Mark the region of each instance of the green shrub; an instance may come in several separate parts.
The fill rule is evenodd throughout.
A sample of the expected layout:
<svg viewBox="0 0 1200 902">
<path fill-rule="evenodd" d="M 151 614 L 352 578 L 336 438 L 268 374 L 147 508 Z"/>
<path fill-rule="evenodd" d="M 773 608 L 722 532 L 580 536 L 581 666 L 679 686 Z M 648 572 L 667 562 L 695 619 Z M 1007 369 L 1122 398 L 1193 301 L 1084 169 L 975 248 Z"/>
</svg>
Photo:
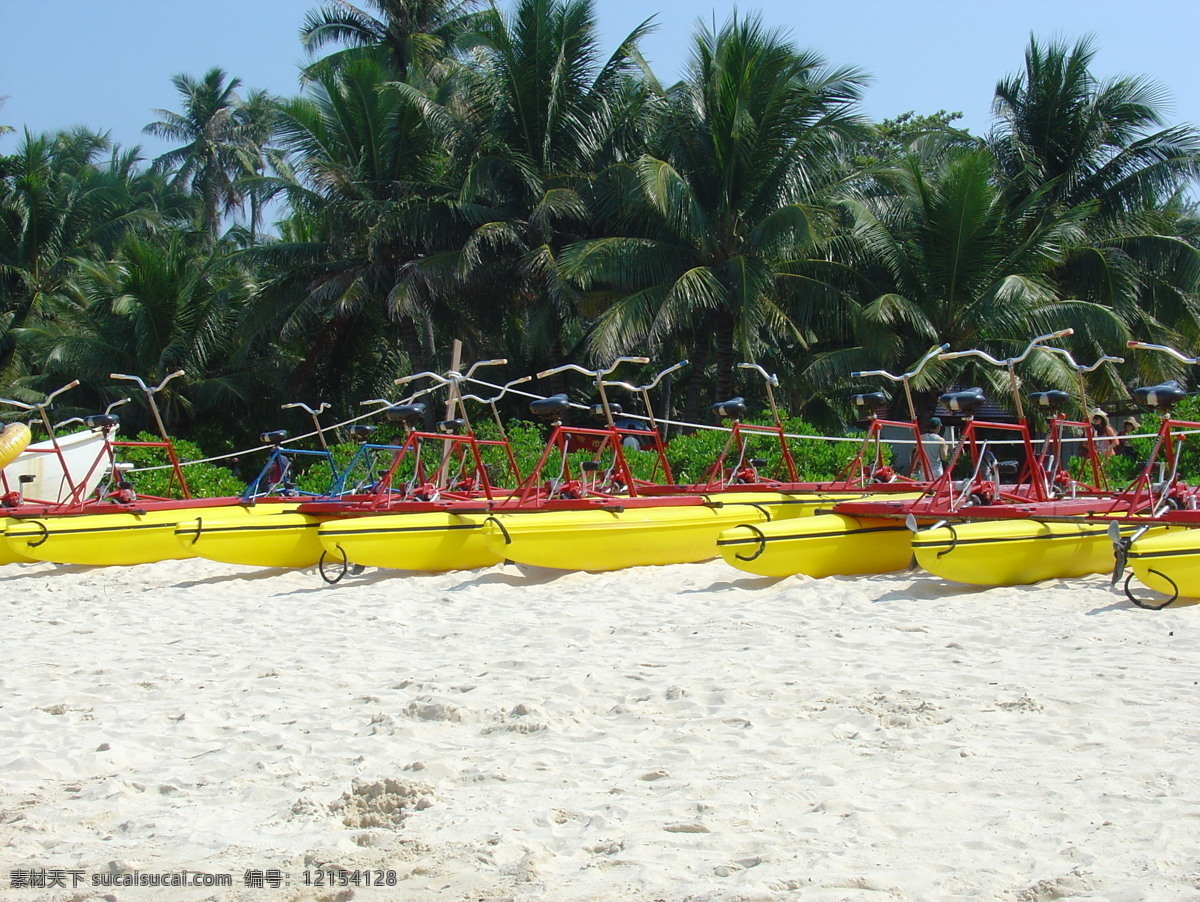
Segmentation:
<svg viewBox="0 0 1200 902">
<path fill-rule="evenodd" d="M 118 461 L 133 464 L 135 469 L 165 467 L 144 472 L 131 472 L 128 477 L 137 494 L 164 497 L 183 497 L 175 478 L 164 448 L 126 447 L 117 449 Z M 245 485 L 226 467 L 208 463 L 183 466 L 183 472 L 192 497 L 222 497 L 240 495 Z M 194 442 L 176 439 L 173 443 L 179 462 L 202 459 L 205 455 Z M 142 431 L 134 440 L 140 442 L 160 441 L 158 437 Z"/>
<path fill-rule="evenodd" d="M 308 455 L 294 455 L 291 461 L 294 475 L 293 479 L 298 490 L 307 494 L 320 495 L 327 494 L 333 485 L 334 475 L 327 459 Z M 358 447 L 357 443 L 349 442 L 330 444 L 328 449 L 333 457 L 334 465 L 339 472 L 348 465 Z M 263 462 L 267 459 L 264 455 Z"/>
<path fill-rule="evenodd" d="M 690 434 L 675 436 L 667 444 L 667 458 L 675 480 L 683 484 L 705 481 L 708 470 L 718 458 L 725 447 L 729 437 L 725 432 L 710 430 L 698 430 Z"/>
<path fill-rule="evenodd" d="M 543 455 L 550 432 L 549 428 L 525 421 L 513 420 L 505 426 L 521 478 L 528 477 Z M 646 480 L 663 478 L 656 456 L 652 451 L 625 448 L 624 453 L 625 460 L 635 478 Z M 568 466 L 574 477 L 579 478 L 582 463 L 598 459 L 593 451 L 568 451 Z M 547 460 L 545 469 L 542 474 L 543 480 L 557 476 L 562 461 L 557 454 L 551 454 Z M 490 438 L 499 434 L 491 422 L 477 429 L 477 435 L 481 438 Z M 611 449 L 606 449 L 599 459 L 603 470 L 611 466 L 613 457 Z"/>
<path fill-rule="evenodd" d="M 1194 484 L 1200 479 L 1200 434 L 1187 436 L 1183 439 L 1179 465 L 1179 478 Z M 1172 419 L 1196 422 L 1200 422 L 1200 396 L 1188 396 L 1172 410 Z M 1159 420 L 1157 416 L 1139 417 L 1142 423 L 1138 431 L 1145 432 L 1158 427 Z M 1152 439 L 1143 440 L 1148 454 L 1153 443 Z"/>
<path fill-rule="evenodd" d="M 860 447 L 860 443 L 811 440 L 789 440 L 789 447 L 798 468 L 801 481 L 822 481 L 834 478 L 853 460 Z M 785 432 L 794 434 L 819 435 L 821 431 L 805 420 L 788 418 L 783 421 Z M 884 463 L 891 463 L 891 446 L 885 442 L 882 446 Z"/>
<path fill-rule="evenodd" d="M 729 443 L 729 434 L 723 431 L 699 430 L 691 434 L 673 438 L 667 446 L 667 456 L 677 482 L 697 482 L 705 479 L 706 473 Z M 814 440 L 787 439 L 787 445 L 801 481 L 826 481 L 836 476 L 853 458 L 859 447 L 856 443 Z M 767 433 L 753 433 L 746 431 L 746 458 L 757 458 L 767 461 L 758 471 L 765 477 L 786 480 L 788 475 L 777 435 Z M 818 429 L 800 418 L 784 417 L 781 421 L 785 433 L 796 435 L 818 435 Z M 736 449 L 730 446 L 726 462 L 727 467 L 737 463 Z M 772 425 L 768 420 L 759 419 L 747 422 L 758 425 Z"/>
<path fill-rule="evenodd" d="M 522 479 L 529 475 L 540 458 L 545 447 L 547 434 L 542 428 L 530 421 L 514 420 L 507 423 L 505 429 L 516 463 L 519 474 Z M 492 439 L 498 438 L 499 433 L 494 423 L 490 421 L 485 421 L 477 425 L 477 437 Z"/>
</svg>

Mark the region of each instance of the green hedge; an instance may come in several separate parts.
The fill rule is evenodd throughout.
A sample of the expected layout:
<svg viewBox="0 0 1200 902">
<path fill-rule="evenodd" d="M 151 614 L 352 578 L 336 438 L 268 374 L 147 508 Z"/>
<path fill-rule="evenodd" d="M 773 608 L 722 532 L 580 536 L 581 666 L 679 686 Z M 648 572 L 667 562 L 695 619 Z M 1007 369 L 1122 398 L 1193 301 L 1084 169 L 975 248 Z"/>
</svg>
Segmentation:
<svg viewBox="0 0 1200 902">
<path fill-rule="evenodd" d="M 188 465 L 184 470 L 191 492 L 196 498 L 239 495 L 265 464 L 270 451 L 239 455 L 235 474 L 232 463 Z M 699 482 L 727 444 L 728 432 L 700 429 L 692 434 L 673 437 L 667 445 L 667 458 L 677 482 Z M 831 479 L 850 461 L 858 447 L 855 443 L 787 440 L 801 480 L 818 481 Z M 543 425 L 515 419 L 505 427 L 520 474 L 527 475 L 542 456 L 548 431 Z M 296 487 L 305 492 L 319 494 L 327 492 L 333 480 L 326 461 L 306 455 L 292 457 Z M 764 476 L 783 479 L 787 477 L 778 440 L 771 434 L 747 433 L 747 456 L 766 460 L 760 471 Z M 171 474 L 168 469 L 133 474 L 131 480 L 139 494 L 167 495 Z M 626 459 L 634 475 L 641 479 L 662 479 L 653 452 L 626 449 Z M 164 465 L 167 455 L 159 448 L 121 448 L 119 457 L 139 469 Z M 509 482 L 507 457 L 500 447 L 484 447 L 482 454 L 493 483 L 504 488 Z M 329 446 L 338 469 L 346 467 L 360 447 L 356 443 L 344 442 Z M 404 440 L 401 428 L 382 425 L 372 438 L 372 444 L 399 444 Z M 193 442 L 178 439 L 174 444 L 181 461 L 201 459 L 206 454 Z M 816 427 L 795 417 L 783 420 L 785 433 L 817 435 Z M 431 441 L 423 450 L 423 463 L 428 473 L 437 470 L 441 450 Z M 491 440 L 499 435 L 496 425 L 488 419 L 474 424 L 477 437 Z M 594 458 L 592 452 L 581 451 L 568 454 L 571 471 L 578 475 L 581 463 Z M 412 477 L 412 464 L 408 463 L 396 474 L 397 483 Z M 370 480 L 370 473 L 351 474 L 350 483 Z M 154 441 L 156 437 L 140 432 L 136 441 Z M 387 465 L 386 452 L 375 461 L 378 468 Z M 552 456 L 548 465 L 557 473 L 558 459 Z M 729 465 L 737 461 L 731 448 Z"/>
<path fill-rule="evenodd" d="M 672 438 L 667 447 L 667 457 L 677 482 L 700 482 L 729 440 L 729 434 L 723 431 L 700 430 L 691 434 Z M 800 481 L 823 481 L 835 477 L 854 456 L 859 446 L 854 443 L 788 439 L 788 449 L 796 465 Z M 788 477 L 777 437 L 771 434 L 744 432 L 746 439 L 746 458 L 756 457 L 767 462 L 759 471 L 764 476 L 783 480 Z M 796 435 L 819 435 L 815 427 L 801 419 L 787 417 L 782 420 L 784 432 Z M 736 464 L 736 449 L 730 448 L 727 465 Z M 771 425 L 765 420 L 749 421 L 757 425 Z"/>
<path fill-rule="evenodd" d="M 220 497 L 240 495 L 245 486 L 227 467 L 202 462 L 182 468 L 192 497 Z M 165 497 L 182 497 L 177 481 L 173 481 L 173 471 L 169 468 L 130 473 L 129 480 L 138 494 Z M 135 469 L 165 466 L 170 463 L 164 448 L 125 447 L 117 449 L 118 461 L 134 464 Z M 205 458 L 199 446 L 188 440 L 180 439 L 173 441 L 176 454 L 181 462 Z M 160 441 L 158 437 L 142 431 L 134 440 L 140 442 Z"/>
</svg>

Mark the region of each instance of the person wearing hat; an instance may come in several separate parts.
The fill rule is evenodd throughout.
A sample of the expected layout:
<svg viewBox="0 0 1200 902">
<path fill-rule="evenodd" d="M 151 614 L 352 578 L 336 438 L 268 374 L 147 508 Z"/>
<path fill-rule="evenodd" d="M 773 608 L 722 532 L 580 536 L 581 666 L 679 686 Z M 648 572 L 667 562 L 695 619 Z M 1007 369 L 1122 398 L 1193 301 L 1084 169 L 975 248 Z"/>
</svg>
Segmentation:
<svg viewBox="0 0 1200 902">
<path fill-rule="evenodd" d="M 1110 424 L 1107 413 L 1099 408 L 1094 408 L 1091 415 L 1091 423 L 1093 431 L 1096 453 L 1102 457 L 1114 456 L 1117 443 L 1116 433 Z"/>
<path fill-rule="evenodd" d="M 1116 454 L 1133 460 L 1137 459 L 1137 453 L 1131 443 L 1129 436 L 1134 435 L 1140 427 L 1140 422 L 1136 417 L 1130 416 L 1122 423 L 1115 450 Z"/>
<path fill-rule="evenodd" d="M 944 471 L 944 466 L 949 456 L 949 444 L 942 434 L 943 425 L 939 417 L 934 416 L 929 418 L 926 432 L 921 434 L 921 440 L 923 449 L 930 462 L 931 474 L 927 477 L 931 480 L 940 477 Z"/>
<path fill-rule="evenodd" d="M 614 427 L 620 430 L 646 430 L 649 428 L 647 424 L 635 419 L 627 417 L 618 417 L 614 419 Z M 641 442 L 638 436 L 625 434 L 622 439 L 621 443 L 624 448 L 632 450 L 641 450 Z"/>
</svg>

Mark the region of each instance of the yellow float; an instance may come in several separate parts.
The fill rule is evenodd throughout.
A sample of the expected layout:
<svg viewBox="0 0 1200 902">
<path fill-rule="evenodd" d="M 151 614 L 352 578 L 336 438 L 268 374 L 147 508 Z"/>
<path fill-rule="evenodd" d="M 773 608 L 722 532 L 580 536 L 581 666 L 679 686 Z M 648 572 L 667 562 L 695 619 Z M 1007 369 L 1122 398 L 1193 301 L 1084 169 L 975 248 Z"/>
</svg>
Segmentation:
<svg viewBox="0 0 1200 902">
<path fill-rule="evenodd" d="M 0 432 L 0 469 L 2 469 L 18 457 L 29 443 L 31 436 L 28 426 L 23 423 L 12 423 L 5 426 Z"/>
<path fill-rule="evenodd" d="M 1168 532 L 1162 531 L 1135 539 L 1126 553 L 1126 561 L 1137 580 L 1150 589 L 1173 597 L 1200 598 L 1200 530 L 1193 528 L 1177 528 Z"/>
<path fill-rule="evenodd" d="M 606 571 L 629 567 L 694 562 L 715 557 L 715 537 L 731 524 L 748 520 L 765 523 L 768 516 L 765 510 L 754 508 L 690 506 L 686 507 L 654 507 L 614 510 L 547 512 L 531 514 L 508 514 L 490 519 L 483 529 L 488 546 L 497 558 L 533 566 L 567 570 Z"/>
<path fill-rule="evenodd" d="M 11 518 L 0 518 L 0 565 L 14 563 L 27 563 L 36 562 L 37 559 L 21 553 L 15 545 L 10 545 L 3 539 L 8 527 L 18 522 Z"/>
<path fill-rule="evenodd" d="M 816 509 L 844 499 L 846 495 L 793 495 L 765 492 L 741 492 L 696 496 L 693 500 L 663 499 L 662 503 L 623 507 L 617 497 L 607 509 L 548 510 L 543 508 L 486 513 L 407 513 L 331 520 L 318 526 L 317 536 L 327 560 L 393 569 L 445 571 L 486 567 L 508 560 L 547 568 L 577 570 L 610 570 L 639 565 L 690 562 L 715 557 L 715 535 L 732 522 L 810 515 Z"/>
<path fill-rule="evenodd" d="M 717 556 L 716 536 L 733 525 L 746 522 L 763 523 L 773 519 L 811 516 L 818 509 L 835 502 L 828 496 L 752 492 L 699 495 L 695 504 L 627 507 L 621 509 L 498 513 L 487 520 L 482 531 L 492 552 L 500 559 L 541 567 L 566 570 L 607 571 L 629 567 L 697 562 Z"/>
<path fill-rule="evenodd" d="M 4 541 L 11 553 L 38 561 L 89 566 L 120 566 L 194 557 L 193 553 L 176 539 L 175 530 L 181 519 L 199 514 L 223 520 L 263 516 L 281 509 L 275 505 L 259 505 L 248 507 L 231 503 L 217 505 L 144 509 L 139 511 L 51 516 L 11 519 L 4 533 Z"/>
<path fill-rule="evenodd" d="M 1077 577 L 1112 571 L 1114 564 L 1113 544 L 1107 523 L 1082 521 L 1075 522 L 1009 519 L 1003 520 L 953 523 L 913 535 L 912 549 L 918 564 L 924 569 L 945 579 L 973 585 L 1000 586 L 1029 584 L 1048 579 Z M 1122 535 L 1130 535 L 1136 527 L 1122 527 Z"/>
<path fill-rule="evenodd" d="M 261 517 L 224 519 L 201 512 L 194 517 L 178 522 L 174 530 L 175 537 L 184 550 L 198 557 L 230 564 L 260 567 L 299 568 L 316 566 L 324 550 L 318 535 L 318 528 L 331 517 L 305 514 L 293 511 L 277 511 Z"/>
<path fill-rule="evenodd" d="M 443 512 L 406 513 L 333 520 L 319 525 L 316 536 L 330 564 L 348 563 L 391 569 L 439 571 L 473 569 L 498 563 L 503 559 L 490 550 L 481 532 L 486 515 Z"/>
<path fill-rule="evenodd" d="M 860 575 L 881 573 L 904 569 L 911 561 L 910 539 L 911 533 L 901 520 L 882 518 L 858 518 L 841 514 L 829 513 L 806 518 L 759 524 L 743 522 L 721 533 L 717 542 L 718 550 L 725 561 L 743 571 L 763 576 L 780 577 L 801 574 L 817 578 L 835 575 Z"/>
</svg>

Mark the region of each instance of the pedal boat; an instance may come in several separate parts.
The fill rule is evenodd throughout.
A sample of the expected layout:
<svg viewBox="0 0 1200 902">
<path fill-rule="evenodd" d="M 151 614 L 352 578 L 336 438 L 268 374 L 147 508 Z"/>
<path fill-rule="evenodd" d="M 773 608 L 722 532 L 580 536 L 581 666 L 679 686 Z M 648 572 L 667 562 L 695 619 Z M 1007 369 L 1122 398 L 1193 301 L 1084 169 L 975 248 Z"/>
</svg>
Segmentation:
<svg viewBox="0 0 1200 902">
<path fill-rule="evenodd" d="M 1040 503 L 1004 503 L 962 508 L 948 514 L 921 500 L 894 496 L 889 499 L 869 498 L 835 504 L 830 512 L 800 523 L 775 523 L 764 526 L 750 525 L 723 533 L 718 541 L 723 558 L 733 566 L 755 574 L 780 577 L 799 573 L 814 577 L 884 573 L 904 569 L 914 560 L 930 572 L 948 579 L 982 585 L 1013 585 L 1059 576 L 1082 575 L 1112 569 L 1113 554 L 1104 523 L 1034 521 L 1037 515 L 1064 517 L 1120 513 L 1111 499 L 1089 498 Z M 910 515 L 918 526 L 930 527 L 946 519 L 953 522 L 914 534 L 907 522 Z M 1049 562 L 1062 558 L 1061 566 Z"/>
<path fill-rule="evenodd" d="M 29 430 L 24 424 L 10 424 L 0 436 L 0 459 L 4 478 L 0 482 L 0 488 L 13 494 L 4 498 L 3 514 L 0 518 L 0 565 L 11 563 L 30 563 L 38 560 L 3 542 L 3 536 L 9 526 L 18 522 L 14 514 L 48 514 L 70 501 L 72 487 L 62 466 L 64 460 L 70 472 L 85 475 L 83 484 L 77 488 L 78 494 L 85 495 L 94 490 L 102 475 L 99 468 L 91 466 L 104 439 L 93 430 L 86 430 L 56 439 L 61 458 L 56 456 L 53 442 L 28 444 Z M 44 499 L 37 502 L 22 502 L 17 498 L 16 486 L 21 486 L 23 496 Z"/>
</svg>

